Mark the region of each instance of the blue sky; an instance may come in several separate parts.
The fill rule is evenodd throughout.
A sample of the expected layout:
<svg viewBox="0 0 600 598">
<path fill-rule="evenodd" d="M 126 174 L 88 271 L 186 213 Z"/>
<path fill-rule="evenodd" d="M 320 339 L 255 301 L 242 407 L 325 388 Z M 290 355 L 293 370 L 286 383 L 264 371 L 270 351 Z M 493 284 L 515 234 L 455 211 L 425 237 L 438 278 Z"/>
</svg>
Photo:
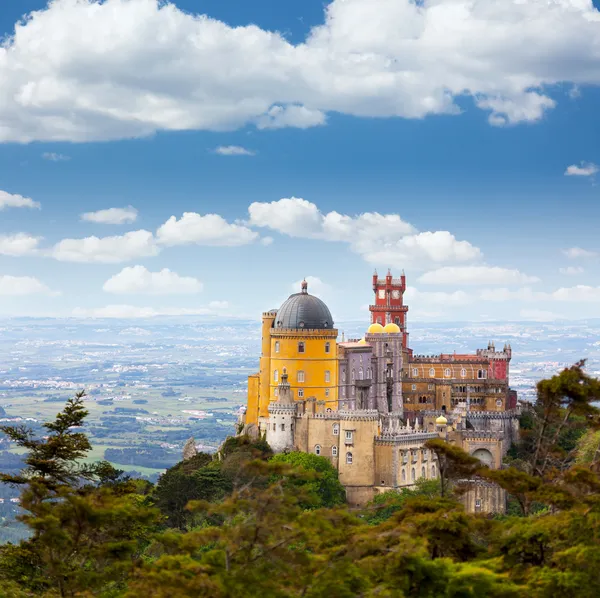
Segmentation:
<svg viewBox="0 0 600 598">
<path fill-rule="evenodd" d="M 286 1 L 182 0 L 161 9 L 154 0 L 57 0 L 53 3 L 16 0 L 0 11 L 5 50 L 0 50 L 0 207 L 0 315 L 126 315 L 197 313 L 254 316 L 282 301 L 305 275 L 312 291 L 323 296 L 337 318 L 365 318 L 373 268 L 407 271 L 411 315 L 420 319 L 548 319 L 600 317 L 599 239 L 600 206 L 595 165 L 600 163 L 600 88 L 600 15 L 591 1 L 557 0 L 552 8 L 540 0 L 501 3 L 482 0 L 465 12 L 455 0 L 432 0 L 417 8 L 406 0 Z M 39 11 L 16 29 L 17 20 L 30 11 Z M 131 206 L 130 211 L 82 215 Z"/>
</svg>

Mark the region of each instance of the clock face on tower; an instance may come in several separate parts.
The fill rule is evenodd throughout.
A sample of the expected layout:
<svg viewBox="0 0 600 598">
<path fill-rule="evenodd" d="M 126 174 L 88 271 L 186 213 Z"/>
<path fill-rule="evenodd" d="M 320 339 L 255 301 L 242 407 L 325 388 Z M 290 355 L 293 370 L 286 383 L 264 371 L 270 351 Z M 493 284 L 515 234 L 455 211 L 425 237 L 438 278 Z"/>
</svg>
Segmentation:
<svg viewBox="0 0 600 598">
<path fill-rule="evenodd" d="M 400 295 L 400 291 L 398 290 L 394 290 L 392 293 L 392 297 L 395 299 L 399 299 Z"/>
<path fill-rule="evenodd" d="M 385 297 L 385 289 L 380 289 L 378 293 L 379 298 L 384 299 Z"/>
</svg>

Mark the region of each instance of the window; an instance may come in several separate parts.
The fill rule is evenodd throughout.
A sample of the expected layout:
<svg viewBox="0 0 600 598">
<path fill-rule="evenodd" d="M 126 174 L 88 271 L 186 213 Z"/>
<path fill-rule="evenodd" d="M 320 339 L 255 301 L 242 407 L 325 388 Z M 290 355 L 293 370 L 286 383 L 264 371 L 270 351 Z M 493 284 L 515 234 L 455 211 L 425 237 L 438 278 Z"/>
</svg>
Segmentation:
<svg viewBox="0 0 600 598">
<path fill-rule="evenodd" d="M 334 424 L 333 427 L 333 435 L 339 435 L 339 424 Z"/>
<path fill-rule="evenodd" d="M 436 476 L 436 466 L 432 464 L 431 471 L 432 478 L 435 478 Z"/>
<path fill-rule="evenodd" d="M 444 375 L 448 377 L 451 375 L 451 370 L 448 368 L 447 367 L 444 371 Z"/>
<path fill-rule="evenodd" d="M 475 507 L 476 509 L 480 509 L 481 507 L 481 499 L 476 499 L 475 502 Z"/>
<path fill-rule="evenodd" d="M 352 396 L 356 395 L 355 394 L 355 388 L 356 387 L 352 386 L 351 391 Z"/>
<path fill-rule="evenodd" d="M 411 471 L 411 481 L 415 482 L 416 475 L 415 468 L 412 468 Z"/>
<path fill-rule="evenodd" d="M 305 375 L 304 371 L 301 371 L 301 370 L 297 372 L 297 382 L 302 383 L 306 382 L 305 381 Z"/>
<path fill-rule="evenodd" d="M 280 343 L 281 342 L 277 341 L 275 343 L 275 353 L 279 353 L 280 351 Z"/>
<path fill-rule="evenodd" d="M 298 352 L 301 353 L 305 353 L 305 343 L 303 342 L 299 342 L 298 345 Z"/>
<path fill-rule="evenodd" d="M 332 446 L 331 452 L 332 456 L 337 457 L 337 446 Z"/>
<path fill-rule="evenodd" d="M 326 372 L 325 370 L 325 381 L 326 383 L 330 383 L 331 379 L 330 372 L 328 369 Z"/>
<path fill-rule="evenodd" d="M 498 399 L 496 402 L 496 406 L 499 407 L 503 406 L 502 405 L 502 400 Z"/>
<path fill-rule="evenodd" d="M 461 371 L 461 377 L 466 377 L 467 371 L 466 373 L 466 369 L 462 368 Z"/>
<path fill-rule="evenodd" d="M 285 431 L 285 425 L 283 422 L 281 425 L 281 430 L 282 432 Z"/>
<path fill-rule="evenodd" d="M 278 397 L 279 395 L 279 390 L 280 389 L 276 388 L 274 390 L 274 396 Z"/>
<path fill-rule="evenodd" d="M 345 438 L 347 442 L 352 442 L 353 438 L 353 432 L 348 430 L 346 431 L 345 432 Z"/>
<path fill-rule="evenodd" d="M 326 411 L 327 413 L 331 413 L 332 411 L 332 409 L 331 408 L 327 408 Z"/>
<path fill-rule="evenodd" d="M 382 319 L 381 317 L 377 317 L 377 322 L 378 324 L 382 324 Z"/>
<path fill-rule="evenodd" d="M 325 396 L 328 397 L 329 397 L 329 393 L 330 395 L 329 390 L 331 389 L 325 389 Z"/>
<path fill-rule="evenodd" d="M 406 473 L 405 469 L 402 469 L 402 482 L 405 482 L 406 480 Z"/>
<path fill-rule="evenodd" d="M 315 445 L 314 451 L 316 455 L 320 455 L 321 453 L 321 446 L 319 445 Z"/>
<path fill-rule="evenodd" d="M 279 373 L 277 369 L 275 371 L 274 369 L 273 378 L 276 383 L 277 382 L 279 378 Z"/>
<path fill-rule="evenodd" d="M 413 367 L 412 372 L 413 377 L 418 377 L 418 369 Z"/>
<path fill-rule="evenodd" d="M 325 345 L 325 353 L 330 353 L 330 342 L 326 342 Z"/>
<path fill-rule="evenodd" d="M 417 388 L 416 384 L 412 384 L 412 389 L 414 392 Z"/>
<path fill-rule="evenodd" d="M 371 379 L 372 375 L 371 372 L 371 368 L 367 368 L 367 378 L 370 379 Z"/>
<path fill-rule="evenodd" d="M 435 377 L 435 370 L 434 368 L 430 368 L 429 371 L 429 376 L 433 377 L 434 375 Z"/>
<path fill-rule="evenodd" d="M 355 370 L 353 369 L 351 373 L 351 382 L 354 382 L 355 380 Z"/>
<path fill-rule="evenodd" d="M 428 390 L 434 390 L 434 385 L 432 384 L 428 384 Z"/>
<path fill-rule="evenodd" d="M 341 393 L 342 397 L 345 397 L 345 387 L 342 387 L 341 389 Z"/>
<path fill-rule="evenodd" d="M 345 383 L 346 381 L 346 372 L 344 369 L 342 372 L 342 382 Z"/>
<path fill-rule="evenodd" d="M 273 431 L 276 431 L 276 423 L 273 423 Z"/>
<path fill-rule="evenodd" d="M 303 398 L 304 396 L 304 390 L 302 389 L 298 389 L 297 394 L 298 398 Z"/>
<path fill-rule="evenodd" d="M 478 370 L 478 377 L 479 379 L 483 379 L 487 378 L 487 371 L 485 370 Z"/>
<path fill-rule="evenodd" d="M 351 452 L 347 452 L 346 455 L 346 463 L 348 464 L 352 464 L 353 462 L 353 456 Z"/>
<path fill-rule="evenodd" d="M 395 317 L 394 320 L 395 324 L 400 325 L 400 319 L 399 317 Z"/>
<path fill-rule="evenodd" d="M 424 466 L 422 466 L 421 471 L 421 477 L 424 478 L 426 477 L 426 471 Z"/>
</svg>

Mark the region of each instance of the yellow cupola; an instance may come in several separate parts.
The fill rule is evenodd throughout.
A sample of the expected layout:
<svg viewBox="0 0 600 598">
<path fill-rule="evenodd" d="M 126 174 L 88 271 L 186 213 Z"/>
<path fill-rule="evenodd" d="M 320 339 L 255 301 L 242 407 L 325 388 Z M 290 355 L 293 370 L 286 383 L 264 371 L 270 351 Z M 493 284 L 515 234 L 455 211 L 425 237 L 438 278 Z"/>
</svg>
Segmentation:
<svg viewBox="0 0 600 598">
<path fill-rule="evenodd" d="M 440 415 L 435 421 L 436 425 L 442 426 L 447 425 L 447 418 L 442 415 Z"/>
<path fill-rule="evenodd" d="M 381 324 L 377 323 L 372 323 L 368 328 L 367 333 L 370 334 L 375 334 L 382 333 L 384 332 L 384 328 Z"/>
<path fill-rule="evenodd" d="M 390 322 L 383 328 L 383 332 L 388 334 L 392 333 L 396 334 L 401 332 L 400 328 L 397 324 Z"/>
<path fill-rule="evenodd" d="M 367 343 L 368 342 L 364 339 L 366 338 L 361 338 L 358 342 L 359 345 L 366 345 Z"/>
</svg>

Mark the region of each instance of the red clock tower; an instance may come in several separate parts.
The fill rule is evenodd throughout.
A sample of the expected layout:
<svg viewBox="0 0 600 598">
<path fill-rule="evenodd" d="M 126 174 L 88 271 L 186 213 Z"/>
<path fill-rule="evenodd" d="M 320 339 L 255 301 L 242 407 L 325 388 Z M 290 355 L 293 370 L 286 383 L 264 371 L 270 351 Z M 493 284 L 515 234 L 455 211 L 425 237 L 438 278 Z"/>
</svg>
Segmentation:
<svg viewBox="0 0 600 598">
<path fill-rule="evenodd" d="M 369 309 L 371 313 L 371 323 L 378 323 L 384 326 L 389 323 L 394 323 L 399 326 L 403 334 L 403 346 L 406 350 L 408 346 L 408 333 L 406 327 L 406 318 L 408 306 L 403 305 L 403 295 L 406 289 L 405 276 L 403 272 L 400 278 L 393 278 L 389 269 L 385 278 L 379 278 L 376 271 L 373 276 L 373 290 L 375 294 L 375 300 L 374 305 L 370 305 Z"/>
</svg>

